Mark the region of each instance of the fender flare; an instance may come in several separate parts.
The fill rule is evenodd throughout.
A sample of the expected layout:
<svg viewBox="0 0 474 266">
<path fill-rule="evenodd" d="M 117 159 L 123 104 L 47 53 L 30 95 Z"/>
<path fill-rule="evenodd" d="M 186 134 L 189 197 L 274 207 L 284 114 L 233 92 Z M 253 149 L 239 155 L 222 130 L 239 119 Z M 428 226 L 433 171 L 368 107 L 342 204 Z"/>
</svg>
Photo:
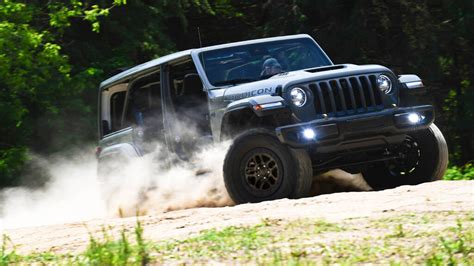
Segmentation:
<svg viewBox="0 0 474 266">
<path fill-rule="evenodd" d="M 276 114 L 289 113 L 290 110 L 284 99 L 280 96 L 268 95 L 261 95 L 257 96 L 251 97 L 232 102 L 226 106 L 221 122 L 221 138 L 222 140 L 222 135 L 225 131 L 225 127 L 229 124 L 229 120 L 231 116 L 241 112 L 249 112 L 257 117 L 261 118 L 274 115 Z"/>
<path fill-rule="evenodd" d="M 267 115 L 276 111 L 279 112 L 283 111 L 289 107 L 286 104 L 284 99 L 280 96 L 268 95 L 261 95 L 257 96 L 251 97 L 232 102 L 229 104 L 227 106 L 224 113 L 224 117 L 230 113 L 234 112 L 234 111 L 243 109 L 248 108 L 252 110 L 257 116 L 262 117 Z"/>
</svg>

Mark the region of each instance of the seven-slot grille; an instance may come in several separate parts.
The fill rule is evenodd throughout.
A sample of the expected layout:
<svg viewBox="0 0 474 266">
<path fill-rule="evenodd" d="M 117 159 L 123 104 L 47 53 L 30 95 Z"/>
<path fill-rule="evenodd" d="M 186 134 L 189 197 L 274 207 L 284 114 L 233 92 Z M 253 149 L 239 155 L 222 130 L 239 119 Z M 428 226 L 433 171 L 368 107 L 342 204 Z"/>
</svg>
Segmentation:
<svg viewBox="0 0 474 266">
<path fill-rule="evenodd" d="M 369 112 L 383 109 L 382 98 L 381 91 L 377 88 L 376 75 L 359 75 L 357 76 L 352 76 L 312 82 L 308 85 L 314 96 L 314 102 L 316 113 L 319 115 L 326 114 L 329 116 L 342 116 L 352 114 Z"/>
</svg>

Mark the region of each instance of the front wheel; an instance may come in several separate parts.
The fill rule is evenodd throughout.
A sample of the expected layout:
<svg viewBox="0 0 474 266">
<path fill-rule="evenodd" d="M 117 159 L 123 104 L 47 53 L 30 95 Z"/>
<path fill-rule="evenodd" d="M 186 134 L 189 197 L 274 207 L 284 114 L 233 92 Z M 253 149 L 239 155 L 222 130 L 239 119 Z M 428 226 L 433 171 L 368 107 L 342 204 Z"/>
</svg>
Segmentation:
<svg viewBox="0 0 474 266">
<path fill-rule="evenodd" d="M 251 202 L 257 202 L 285 198 L 297 198 L 307 196 L 311 187 L 312 177 L 312 172 L 311 161 L 306 151 L 300 150 L 292 149 L 282 144 L 270 130 L 262 129 L 252 129 L 243 133 L 236 137 L 226 156 L 224 163 L 224 179 L 226 188 L 230 196 L 236 204 Z"/>
<path fill-rule="evenodd" d="M 396 187 L 402 185 L 413 185 L 442 179 L 448 164 L 448 150 L 446 142 L 441 132 L 434 123 L 429 128 L 411 133 L 407 135 L 403 143 L 399 145 L 396 151 L 400 157 L 397 159 L 377 164 L 367 170 L 363 175 L 369 185 L 375 189 L 383 189 Z"/>
</svg>

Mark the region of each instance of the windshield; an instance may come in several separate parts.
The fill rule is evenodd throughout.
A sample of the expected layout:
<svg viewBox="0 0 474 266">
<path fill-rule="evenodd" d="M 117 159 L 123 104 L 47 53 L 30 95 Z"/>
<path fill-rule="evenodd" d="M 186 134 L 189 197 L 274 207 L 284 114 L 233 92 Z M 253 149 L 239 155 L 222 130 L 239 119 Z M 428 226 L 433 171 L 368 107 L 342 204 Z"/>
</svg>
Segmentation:
<svg viewBox="0 0 474 266">
<path fill-rule="evenodd" d="M 331 65 L 331 63 L 318 46 L 310 38 L 301 38 L 281 41 L 277 41 L 245 45 L 203 52 L 199 56 L 209 82 L 215 87 L 228 85 L 232 85 L 266 79 L 279 73 L 316 67 Z"/>
</svg>

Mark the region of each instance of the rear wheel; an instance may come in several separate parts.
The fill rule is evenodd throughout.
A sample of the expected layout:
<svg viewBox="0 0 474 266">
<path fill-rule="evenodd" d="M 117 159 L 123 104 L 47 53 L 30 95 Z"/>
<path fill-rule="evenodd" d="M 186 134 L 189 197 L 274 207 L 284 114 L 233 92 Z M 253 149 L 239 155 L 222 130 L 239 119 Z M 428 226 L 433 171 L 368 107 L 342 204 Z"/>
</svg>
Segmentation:
<svg viewBox="0 0 474 266">
<path fill-rule="evenodd" d="M 448 151 L 446 142 L 441 132 L 434 123 L 429 128 L 408 134 L 403 143 L 398 147 L 397 152 L 399 157 L 398 159 L 376 164 L 363 173 L 364 177 L 369 185 L 375 189 L 393 188 L 402 185 L 413 185 L 442 179 L 447 167 L 448 161 Z"/>
<path fill-rule="evenodd" d="M 269 200 L 285 198 L 297 198 L 307 196 L 311 187 L 312 177 L 311 161 L 306 151 L 292 149 L 282 144 L 270 130 L 262 129 L 251 129 L 241 134 L 235 139 L 226 156 L 224 163 L 224 179 L 227 190 L 235 203 L 259 202 Z"/>
</svg>

